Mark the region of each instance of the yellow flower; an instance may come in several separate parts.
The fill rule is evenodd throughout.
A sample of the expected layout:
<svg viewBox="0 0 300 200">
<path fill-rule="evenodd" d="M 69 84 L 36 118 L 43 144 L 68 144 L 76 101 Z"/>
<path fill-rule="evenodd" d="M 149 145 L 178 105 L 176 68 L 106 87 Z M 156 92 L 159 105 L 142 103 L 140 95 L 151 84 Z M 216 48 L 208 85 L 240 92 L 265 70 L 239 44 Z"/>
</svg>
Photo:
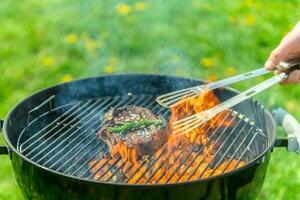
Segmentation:
<svg viewBox="0 0 300 200">
<path fill-rule="evenodd" d="M 111 73 L 115 72 L 115 66 L 111 65 L 108 65 L 104 67 L 104 72 L 108 74 L 113 74 Z"/>
<path fill-rule="evenodd" d="M 92 53 L 96 53 L 95 52 L 96 49 L 101 47 L 101 41 L 99 40 L 95 40 L 93 39 L 88 36 L 84 36 L 83 40 L 84 42 L 85 48 L 88 52 Z"/>
<path fill-rule="evenodd" d="M 70 35 L 67 35 L 65 39 L 67 43 L 72 44 L 76 43 L 78 39 L 77 35 L 73 34 L 68 34 Z"/>
<path fill-rule="evenodd" d="M 119 5 L 118 3 L 117 9 L 118 13 L 122 15 L 127 15 L 131 12 L 131 8 L 130 5 L 124 3 L 120 3 Z"/>
<path fill-rule="evenodd" d="M 230 68 L 227 68 L 225 72 L 227 76 L 233 76 L 237 74 L 237 70 L 233 67 L 228 67 Z"/>
<path fill-rule="evenodd" d="M 45 56 L 47 57 L 44 57 L 42 61 L 43 65 L 48 66 L 50 66 L 54 64 L 54 60 L 53 57 L 49 56 Z"/>
<path fill-rule="evenodd" d="M 203 67 L 208 68 L 212 67 L 213 63 L 213 60 L 210 58 L 204 58 L 202 59 L 201 59 L 200 63 Z"/>
<path fill-rule="evenodd" d="M 80 41 L 83 41 L 83 44 L 85 49 L 90 55 L 95 57 L 97 52 L 96 53 L 96 49 L 101 48 L 102 46 L 102 41 L 98 39 L 91 38 L 89 34 L 87 33 L 83 33 L 80 37 Z"/>
<path fill-rule="evenodd" d="M 108 64 L 113 66 L 117 65 L 119 61 L 118 58 L 114 57 L 110 57 L 108 60 Z"/>
<path fill-rule="evenodd" d="M 208 76 L 208 81 L 213 82 L 217 80 L 217 76 L 214 74 L 212 74 Z"/>
<path fill-rule="evenodd" d="M 245 17 L 245 21 L 246 25 L 251 26 L 255 24 L 255 20 L 254 16 L 250 15 L 248 15 Z"/>
<path fill-rule="evenodd" d="M 68 74 L 67 74 L 63 76 L 61 80 L 61 82 L 65 82 L 63 83 L 67 82 L 70 82 L 72 79 L 73 81 L 73 79 L 72 75 Z"/>
<path fill-rule="evenodd" d="M 146 9 L 147 7 L 145 3 L 143 2 L 138 2 L 134 4 L 134 9 L 137 11 L 142 11 Z"/>
<path fill-rule="evenodd" d="M 297 102 L 294 100 L 286 100 L 288 101 L 284 102 L 285 108 L 290 112 L 294 112 L 298 109 Z"/>
</svg>

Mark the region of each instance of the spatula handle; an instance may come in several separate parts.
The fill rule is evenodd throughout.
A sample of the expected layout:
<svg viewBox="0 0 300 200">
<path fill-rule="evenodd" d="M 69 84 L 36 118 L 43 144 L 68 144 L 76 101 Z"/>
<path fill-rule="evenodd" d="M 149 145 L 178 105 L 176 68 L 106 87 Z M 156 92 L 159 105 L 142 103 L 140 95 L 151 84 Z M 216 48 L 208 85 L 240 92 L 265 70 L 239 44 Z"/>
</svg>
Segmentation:
<svg viewBox="0 0 300 200">
<path fill-rule="evenodd" d="M 221 80 L 215 82 L 209 83 L 205 86 L 209 89 L 214 89 L 227 86 L 232 84 L 235 83 L 246 80 L 260 76 L 265 74 L 270 73 L 270 71 L 264 68 L 260 68 L 262 69 L 258 69 L 248 72 L 244 73 Z"/>
<path fill-rule="evenodd" d="M 276 75 L 273 77 L 259 84 L 258 84 L 251 88 L 229 99 L 214 107 L 209 110 L 211 116 L 212 115 L 213 116 L 232 107 L 257 94 L 274 85 L 286 79 L 289 76 L 285 73 L 281 73 L 281 74 Z"/>
<path fill-rule="evenodd" d="M 253 78 L 257 77 L 270 73 L 271 71 L 264 68 L 260 68 L 262 69 L 258 69 L 251 71 L 227 78 L 215 82 L 209 83 L 201 87 L 203 88 L 211 90 L 214 89 L 227 86 L 232 84 L 247 80 Z M 283 71 L 287 71 L 287 73 L 290 71 L 294 70 L 294 68 L 299 68 L 299 60 L 291 60 L 293 61 L 285 62 L 280 62 L 280 64 L 274 69 L 279 69 Z"/>
</svg>

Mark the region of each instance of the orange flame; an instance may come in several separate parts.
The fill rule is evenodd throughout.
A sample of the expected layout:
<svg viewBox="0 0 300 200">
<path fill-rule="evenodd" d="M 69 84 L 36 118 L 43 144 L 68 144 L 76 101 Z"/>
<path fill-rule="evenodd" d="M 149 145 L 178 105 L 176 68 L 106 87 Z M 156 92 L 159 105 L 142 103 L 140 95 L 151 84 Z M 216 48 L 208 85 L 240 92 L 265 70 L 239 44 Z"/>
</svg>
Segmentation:
<svg viewBox="0 0 300 200">
<path fill-rule="evenodd" d="M 215 153 L 216 145 L 209 141 L 211 135 L 214 131 L 207 132 L 208 128 L 213 130 L 221 126 L 225 127 L 235 125 L 229 120 L 223 120 L 230 113 L 224 112 L 217 115 L 203 125 L 179 137 L 169 134 L 168 139 L 164 146 L 158 150 L 151 156 L 145 156 L 141 158 L 137 158 L 138 153 L 136 149 L 132 147 L 128 147 L 125 143 L 121 141 L 111 148 L 110 157 L 103 157 L 100 161 L 92 160 L 89 164 L 94 179 L 104 181 L 124 181 L 130 184 L 173 183 L 197 180 L 201 178 L 205 178 L 218 175 L 223 173 L 245 165 L 245 161 L 238 161 L 234 159 L 230 160 L 223 160 L 218 166 L 212 167 L 211 163 L 215 157 Z M 177 120 L 213 107 L 220 103 L 212 91 L 207 91 L 196 97 L 172 107 L 169 124 Z"/>
</svg>

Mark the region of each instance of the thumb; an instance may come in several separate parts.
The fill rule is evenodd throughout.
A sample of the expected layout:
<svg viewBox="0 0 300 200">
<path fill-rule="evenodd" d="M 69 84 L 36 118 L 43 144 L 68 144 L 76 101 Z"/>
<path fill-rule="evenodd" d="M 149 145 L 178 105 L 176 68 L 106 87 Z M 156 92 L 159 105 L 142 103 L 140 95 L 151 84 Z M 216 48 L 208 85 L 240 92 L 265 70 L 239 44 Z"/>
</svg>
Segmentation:
<svg viewBox="0 0 300 200">
<path fill-rule="evenodd" d="M 274 50 L 273 50 L 265 63 L 265 68 L 271 70 L 277 66 L 280 62 L 284 56 L 284 52 L 282 47 L 280 46 L 278 47 Z"/>
</svg>

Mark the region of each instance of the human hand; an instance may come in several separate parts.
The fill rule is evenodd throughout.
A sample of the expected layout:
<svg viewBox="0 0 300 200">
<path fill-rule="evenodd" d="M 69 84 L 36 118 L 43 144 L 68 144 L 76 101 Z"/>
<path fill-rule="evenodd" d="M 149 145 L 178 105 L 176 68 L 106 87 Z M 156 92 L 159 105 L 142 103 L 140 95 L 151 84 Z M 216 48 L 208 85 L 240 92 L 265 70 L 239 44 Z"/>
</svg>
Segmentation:
<svg viewBox="0 0 300 200">
<path fill-rule="evenodd" d="M 300 22 L 298 22 L 296 26 L 283 38 L 278 46 L 272 51 L 267 60 L 265 64 L 265 68 L 272 70 L 282 61 L 287 61 L 296 59 L 300 59 Z M 292 83 L 300 83 L 300 70 L 295 70 L 289 75 L 288 79 L 282 82 L 283 84 Z M 279 71 L 275 71 L 275 73 L 279 73 Z"/>
</svg>

